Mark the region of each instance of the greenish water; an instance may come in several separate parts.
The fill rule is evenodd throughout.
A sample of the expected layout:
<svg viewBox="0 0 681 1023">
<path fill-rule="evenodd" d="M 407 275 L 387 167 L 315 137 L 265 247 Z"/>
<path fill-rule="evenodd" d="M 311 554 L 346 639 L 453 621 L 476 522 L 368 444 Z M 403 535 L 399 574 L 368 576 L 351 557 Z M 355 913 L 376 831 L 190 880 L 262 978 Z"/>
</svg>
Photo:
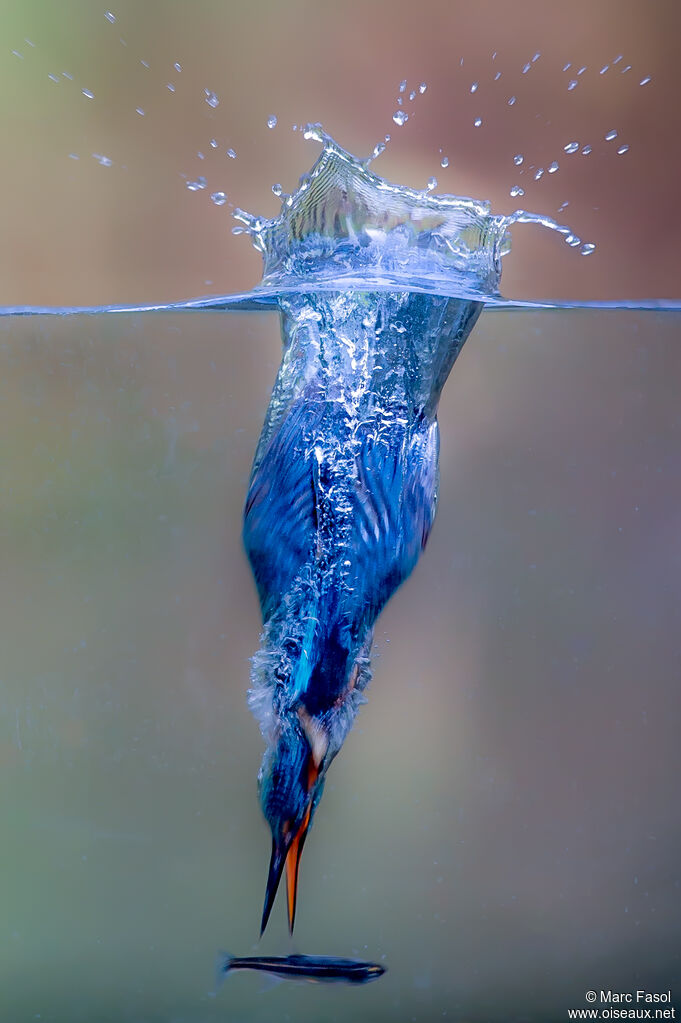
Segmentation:
<svg viewBox="0 0 681 1023">
<path fill-rule="evenodd" d="M 563 1020 L 591 988 L 680 992 L 679 752 L 681 413 L 681 314 L 647 311 L 575 310 L 483 313 L 447 384 L 441 405 L 441 487 L 437 521 L 424 557 L 378 621 L 370 699 L 334 765 L 303 857 L 294 948 L 307 953 L 358 956 L 387 963 L 387 976 L 363 989 L 283 984 L 266 991 L 257 976 L 235 975 L 215 996 L 213 966 L 218 947 L 246 955 L 257 940 L 270 841 L 255 792 L 263 741 L 246 705 L 250 656 L 258 645 L 260 613 L 239 534 L 249 470 L 281 351 L 276 315 L 197 313 L 6 318 L 0 320 L 0 530 L 2 557 L 0 783 L 3 816 L 0 1017 L 3 1021 L 193 1023 L 218 1021 Z M 261 953 L 289 952 L 283 906 L 277 904 Z"/>
</svg>

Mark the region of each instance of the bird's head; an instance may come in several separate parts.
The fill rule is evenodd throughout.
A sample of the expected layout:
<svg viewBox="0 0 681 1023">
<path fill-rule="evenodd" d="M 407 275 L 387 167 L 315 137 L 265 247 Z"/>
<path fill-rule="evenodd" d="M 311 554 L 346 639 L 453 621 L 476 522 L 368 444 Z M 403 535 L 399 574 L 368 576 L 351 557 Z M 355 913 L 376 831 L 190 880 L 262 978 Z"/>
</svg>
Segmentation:
<svg viewBox="0 0 681 1023">
<path fill-rule="evenodd" d="M 287 903 L 289 929 L 292 933 L 295 917 L 298 868 L 307 833 L 322 793 L 329 749 L 328 737 L 322 727 L 301 710 L 294 720 L 283 722 L 275 743 L 265 753 L 258 779 L 262 809 L 272 832 L 272 848 L 261 927 L 262 935 L 269 918 L 282 873 L 286 871 Z"/>
</svg>

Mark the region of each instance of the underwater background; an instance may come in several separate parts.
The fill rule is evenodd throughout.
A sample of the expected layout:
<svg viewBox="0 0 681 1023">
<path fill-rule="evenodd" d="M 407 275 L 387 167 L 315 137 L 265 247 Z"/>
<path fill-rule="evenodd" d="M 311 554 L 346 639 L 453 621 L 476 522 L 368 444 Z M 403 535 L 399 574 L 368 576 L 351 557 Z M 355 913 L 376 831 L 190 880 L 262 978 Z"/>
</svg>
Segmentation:
<svg viewBox="0 0 681 1023">
<path fill-rule="evenodd" d="M 255 591 L 240 539 L 249 470 L 282 350 L 277 313 L 172 313 L 0 319 L 1 771 L 3 911 L 0 915 L 0 1019 L 8 1021 L 190 1023 L 202 1021 L 564 1020 L 592 989 L 679 991 L 680 852 L 679 753 L 681 413 L 681 313 L 632 310 L 484 311 L 443 391 L 440 504 L 427 551 L 378 621 L 369 700 L 334 765 L 303 858 L 294 947 L 301 952 L 370 958 L 389 966 L 387 975 L 365 989 L 282 984 L 266 991 L 259 976 L 234 976 L 215 993 L 214 963 L 218 947 L 247 955 L 257 939 L 270 844 L 254 781 L 264 745 L 244 696 L 261 626 Z M 513 252 L 504 259 L 503 293 L 517 298 L 615 299 L 678 298 L 676 4 L 574 4 L 569 11 L 537 4 L 342 5 L 120 4 L 114 25 L 90 4 L 5 4 L 0 15 L 10 54 L 0 63 L 4 131 L 2 304 L 61 304 L 165 300 L 245 290 L 260 277 L 260 258 L 206 193 L 221 185 L 239 207 L 275 215 L 274 181 L 291 189 L 317 153 L 289 125 L 319 118 L 347 148 L 363 153 L 392 128 L 393 141 L 373 170 L 418 188 L 436 173 L 440 189 L 492 199 L 495 212 L 513 211 L 514 154 L 536 145 L 544 162 L 571 137 L 587 142 L 615 126 L 631 150 L 560 157 L 560 172 L 527 188 L 523 205 L 562 218 L 599 247 L 587 259 L 538 228 L 514 228 Z M 625 51 L 637 80 L 587 74 L 569 93 L 560 69 L 568 59 L 594 67 Z M 519 101 L 473 107 L 494 49 Z M 391 121 L 402 77 L 429 85 L 403 130 Z M 290 949 L 283 905 L 278 903 L 259 952 L 285 955 Z M 210 167 L 211 188 L 195 194 L 184 186 L 210 159 L 208 138 L 219 136 L 221 163 Z M 79 75 L 69 95 L 47 77 L 54 69 Z M 539 49 L 534 83 L 520 68 Z M 202 97 L 209 85 L 221 99 L 214 109 Z M 110 151 L 111 167 L 91 158 Z"/>
</svg>

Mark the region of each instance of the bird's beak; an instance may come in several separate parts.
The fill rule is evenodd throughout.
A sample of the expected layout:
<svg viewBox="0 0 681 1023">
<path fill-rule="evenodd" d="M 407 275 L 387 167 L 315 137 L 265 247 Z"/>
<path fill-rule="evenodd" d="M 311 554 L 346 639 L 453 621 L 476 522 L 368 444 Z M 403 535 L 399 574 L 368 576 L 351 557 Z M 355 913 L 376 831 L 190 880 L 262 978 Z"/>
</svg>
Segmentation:
<svg viewBox="0 0 681 1023">
<path fill-rule="evenodd" d="M 309 806 L 302 824 L 290 845 L 286 860 L 287 907 L 289 931 L 292 935 L 295 919 L 298 873 L 300 860 L 310 821 L 311 809 Z"/>
<path fill-rule="evenodd" d="M 261 925 L 260 936 L 263 934 L 268 922 L 285 863 L 289 844 L 277 843 L 273 837 L 271 856 Z"/>
<path fill-rule="evenodd" d="M 280 839 L 273 839 L 271 856 L 260 933 L 261 938 L 267 925 L 284 868 L 286 866 L 287 907 L 289 931 L 292 935 L 295 919 L 298 874 L 300 859 L 310 823 L 312 805 L 311 801 L 300 826 L 295 833 L 289 832 Z M 319 772 L 311 757 L 308 769 L 308 791 L 312 791 Z"/>
</svg>

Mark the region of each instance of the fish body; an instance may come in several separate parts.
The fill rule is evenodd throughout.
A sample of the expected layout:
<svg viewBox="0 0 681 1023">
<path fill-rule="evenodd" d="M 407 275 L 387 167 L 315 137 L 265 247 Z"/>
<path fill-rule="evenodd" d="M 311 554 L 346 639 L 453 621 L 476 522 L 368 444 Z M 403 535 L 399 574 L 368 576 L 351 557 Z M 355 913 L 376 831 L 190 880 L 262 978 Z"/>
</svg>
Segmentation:
<svg viewBox="0 0 681 1023">
<path fill-rule="evenodd" d="M 242 969 L 258 971 L 284 979 L 293 979 L 331 983 L 364 984 L 381 977 L 387 969 L 379 964 L 361 960 L 322 956 L 312 956 L 296 954 L 285 957 L 266 956 L 236 957 L 224 952 L 219 954 L 217 967 L 218 981 L 222 982 L 228 973 L 234 970 Z"/>
</svg>

